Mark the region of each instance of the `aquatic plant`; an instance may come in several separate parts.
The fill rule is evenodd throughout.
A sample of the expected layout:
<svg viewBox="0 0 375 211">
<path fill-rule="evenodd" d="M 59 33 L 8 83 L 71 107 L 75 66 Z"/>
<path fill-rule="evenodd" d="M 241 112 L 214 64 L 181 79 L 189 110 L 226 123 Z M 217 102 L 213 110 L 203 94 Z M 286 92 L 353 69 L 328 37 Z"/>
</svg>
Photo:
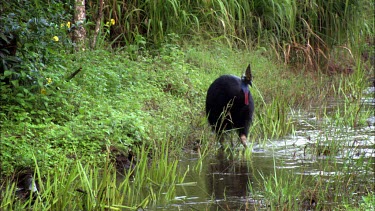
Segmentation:
<svg viewBox="0 0 375 211">
<path fill-rule="evenodd" d="M 292 120 L 289 114 L 290 108 L 286 102 L 276 98 L 269 104 L 263 101 L 261 107 L 263 112 L 256 113 L 256 125 L 254 130 L 256 130 L 254 133 L 262 136 L 264 140 L 268 140 L 272 138 L 278 138 L 283 136 L 292 132 L 293 124 Z"/>
<path fill-rule="evenodd" d="M 252 205 L 256 207 L 265 205 L 274 209 L 331 209 L 333 208 L 346 209 L 365 206 L 372 207 L 370 202 L 363 203 L 363 199 L 371 196 L 374 190 L 372 184 L 374 179 L 369 179 L 373 173 L 372 164 L 373 166 L 372 152 L 365 149 L 363 146 L 371 145 L 371 140 L 352 140 L 348 134 L 354 132 L 348 132 L 347 126 L 343 126 L 337 125 L 333 126 L 329 122 L 317 126 L 323 128 L 319 135 L 311 140 L 302 148 L 297 147 L 295 152 L 290 152 L 295 162 L 304 164 L 289 169 L 285 161 L 275 156 L 273 158 L 273 170 L 270 172 L 265 172 L 259 171 L 256 177 L 256 182 L 248 184 L 249 192 L 249 197 L 261 203 Z"/>
</svg>

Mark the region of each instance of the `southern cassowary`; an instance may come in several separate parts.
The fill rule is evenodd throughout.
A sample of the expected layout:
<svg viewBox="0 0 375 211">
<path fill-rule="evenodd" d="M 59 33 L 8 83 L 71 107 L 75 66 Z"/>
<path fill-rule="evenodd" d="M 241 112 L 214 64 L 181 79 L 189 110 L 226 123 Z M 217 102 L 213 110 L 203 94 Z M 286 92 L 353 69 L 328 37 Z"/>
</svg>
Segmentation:
<svg viewBox="0 0 375 211">
<path fill-rule="evenodd" d="M 210 86 L 207 92 L 206 101 L 206 115 L 208 116 L 208 120 L 211 126 L 215 129 L 216 133 L 221 135 L 222 132 L 226 130 L 237 129 L 242 143 L 246 148 L 246 145 L 249 129 L 252 119 L 254 108 L 254 104 L 252 96 L 249 90 L 249 85 L 252 86 L 252 79 L 251 68 L 249 64 L 245 72 L 245 75 L 241 78 L 231 75 L 223 75 L 216 79 Z"/>
</svg>

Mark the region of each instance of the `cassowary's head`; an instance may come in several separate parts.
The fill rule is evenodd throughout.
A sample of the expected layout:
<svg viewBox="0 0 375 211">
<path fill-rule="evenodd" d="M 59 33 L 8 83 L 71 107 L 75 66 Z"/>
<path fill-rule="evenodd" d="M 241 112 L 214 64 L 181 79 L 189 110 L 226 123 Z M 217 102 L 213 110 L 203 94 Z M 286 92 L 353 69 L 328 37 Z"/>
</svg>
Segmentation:
<svg viewBox="0 0 375 211">
<path fill-rule="evenodd" d="M 252 77 L 250 64 L 249 64 L 245 72 L 245 75 L 242 76 L 241 81 L 241 88 L 243 92 L 244 96 L 244 103 L 245 105 L 249 105 L 249 90 L 248 85 L 252 86 Z"/>
</svg>

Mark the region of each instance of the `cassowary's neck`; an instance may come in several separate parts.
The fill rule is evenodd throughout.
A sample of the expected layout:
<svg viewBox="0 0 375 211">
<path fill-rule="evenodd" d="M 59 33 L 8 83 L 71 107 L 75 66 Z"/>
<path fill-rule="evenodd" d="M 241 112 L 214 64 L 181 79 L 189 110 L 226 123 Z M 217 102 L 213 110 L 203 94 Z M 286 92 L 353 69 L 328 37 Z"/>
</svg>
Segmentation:
<svg viewBox="0 0 375 211">
<path fill-rule="evenodd" d="M 243 92 L 244 96 L 244 104 L 247 105 L 249 104 L 249 91 L 248 84 L 243 81 L 241 83 L 241 88 Z"/>
</svg>

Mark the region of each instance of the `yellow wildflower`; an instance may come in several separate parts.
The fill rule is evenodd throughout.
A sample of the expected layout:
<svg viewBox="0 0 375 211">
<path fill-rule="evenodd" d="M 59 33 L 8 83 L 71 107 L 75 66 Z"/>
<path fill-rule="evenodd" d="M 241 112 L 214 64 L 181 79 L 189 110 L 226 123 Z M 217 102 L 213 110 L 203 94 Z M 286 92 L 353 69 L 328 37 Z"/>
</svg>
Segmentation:
<svg viewBox="0 0 375 211">
<path fill-rule="evenodd" d="M 46 89 L 42 88 L 40 91 L 41 94 L 45 95 L 46 93 Z"/>
<path fill-rule="evenodd" d="M 50 78 L 46 78 L 47 82 L 47 84 L 51 84 L 52 83 L 52 79 Z"/>
<path fill-rule="evenodd" d="M 62 28 L 66 27 L 69 28 L 71 27 L 71 23 L 69 20 L 67 23 L 63 23 L 59 26 Z"/>
<path fill-rule="evenodd" d="M 59 38 L 56 36 L 55 35 L 52 39 L 57 42 L 59 41 Z"/>
<path fill-rule="evenodd" d="M 111 25 L 115 25 L 115 20 L 113 19 L 111 19 L 110 23 L 111 21 Z"/>
</svg>

